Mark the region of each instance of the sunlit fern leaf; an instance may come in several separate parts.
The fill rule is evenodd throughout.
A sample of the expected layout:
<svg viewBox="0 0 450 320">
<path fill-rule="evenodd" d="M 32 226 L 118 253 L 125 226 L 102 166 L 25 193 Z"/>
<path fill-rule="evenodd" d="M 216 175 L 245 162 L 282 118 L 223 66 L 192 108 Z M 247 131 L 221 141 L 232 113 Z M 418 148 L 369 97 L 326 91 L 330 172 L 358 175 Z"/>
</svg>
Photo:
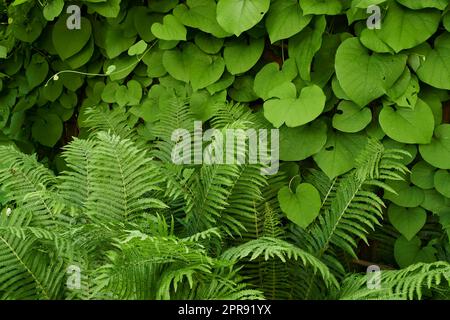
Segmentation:
<svg viewBox="0 0 450 320">
<path fill-rule="evenodd" d="M 403 298 L 400 296 L 394 296 L 391 291 L 389 287 L 384 287 L 376 288 L 368 286 L 368 280 L 367 276 L 363 276 L 358 274 L 349 274 L 343 281 L 340 290 L 335 292 L 336 293 L 331 293 L 331 298 L 335 299 L 344 300 L 400 300 Z"/>
<path fill-rule="evenodd" d="M 162 208 L 166 206 L 160 201 L 151 197 L 152 191 L 156 189 L 157 179 L 157 168 L 146 155 L 143 151 L 136 147 L 132 142 L 104 132 L 99 132 L 96 137 L 96 146 L 91 159 L 88 163 L 88 169 L 94 177 L 91 182 L 90 193 L 86 203 L 86 211 L 92 218 L 108 221 L 130 221 L 155 208 Z M 60 178 L 64 181 L 64 175 Z"/>
<path fill-rule="evenodd" d="M 242 221 L 254 219 L 256 204 L 263 199 L 262 195 L 262 191 L 267 182 L 267 178 L 260 173 L 261 166 L 249 165 L 240 165 L 238 168 L 238 176 L 236 176 L 231 187 L 228 197 L 226 200 L 227 204 L 221 214 L 220 224 L 223 224 L 225 231 L 229 234 L 235 236 L 243 236 L 241 235 L 248 231 Z"/>
<path fill-rule="evenodd" d="M 129 113 L 127 113 L 125 108 L 118 107 L 111 110 L 107 108 L 87 108 L 85 111 L 85 115 L 86 119 L 84 119 L 83 124 L 88 127 L 92 131 L 90 132 L 95 133 L 101 131 L 109 132 L 113 135 L 119 136 L 123 139 L 129 139 L 133 141 L 137 141 L 137 134 L 135 129 L 128 125 L 128 121 Z"/>
<path fill-rule="evenodd" d="M 51 189 L 56 182 L 52 172 L 37 161 L 36 156 L 32 155 L 25 155 L 11 146 L 0 146 L 0 157 L 2 160 L 2 164 L 0 168 L 0 189 L 5 191 L 4 197 L 7 203 L 21 211 L 33 213 L 33 225 L 49 225 L 53 223 L 57 212 L 52 206 L 51 194 L 46 191 Z"/>
<path fill-rule="evenodd" d="M 94 150 L 96 144 L 93 139 L 85 140 L 75 138 L 72 142 L 64 148 L 63 156 L 70 171 L 66 171 L 60 179 L 61 183 L 59 189 L 62 196 L 64 198 L 80 210 L 85 210 L 87 202 L 92 192 L 92 184 L 95 172 L 92 171 L 92 162 Z"/>
<path fill-rule="evenodd" d="M 260 176 L 259 178 L 265 177 L 266 181 L 260 190 L 261 196 L 255 200 L 251 208 L 252 210 L 251 214 L 244 215 L 240 215 L 240 221 L 245 229 L 240 238 L 236 238 L 236 240 L 233 244 L 239 244 L 249 240 L 253 240 L 265 235 L 270 236 L 274 236 L 269 232 L 265 232 L 266 228 L 271 225 L 271 226 L 280 225 L 280 220 L 281 210 L 280 210 L 277 196 L 278 190 L 288 182 L 285 174 L 282 170 L 276 174 L 271 176 Z"/>
<path fill-rule="evenodd" d="M 191 189 L 194 197 L 192 209 L 187 210 L 187 221 L 196 228 L 193 232 L 197 232 L 204 228 L 208 228 L 215 223 L 219 223 L 224 231 L 231 236 L 240 236 L 246 231 L 246 227 L 240 222 L 244 220 L 253 219 L 255 208 L 258 202 L 262 200 L 262 191 L 267 182 L 267 177 L 262 174 L 261 170 L 262 166 L 258 164 L 249 164 L 250 142 L 250 135 L 257 132 L 251 127 L 255 124 L 252 121 L 255 117 L 246 106 L 232 106 L 226 110 L 227 106 L 218 109 L 223 111 L 224 116 L 220 119 L 221 113 L 215 115 L 212 122 L 215 127 L 213 133 L 215 139 L 205 145 L 204 155 L 212 157 L 210 162 L 206 161 L 200 169 L 199 176 L 194 176 Z M 245 114 L 244 120 L 229 115 L 234 113 Z M 232 151 L 227 147 L 232 146 Z"/>
<path fill-rule="evenodd" d="M 218 228 L 212 228 L 195 234 L 186 238 L 182 238 L 181 241 L 186 242 L 198 242 L 202 240 L 209 240 L 212 238 L 216 238 L 220 239 L 222 237 L 220 232 Z"/>
<path fill-rule="evenodd" d="M 442 286 L 442 290 L 447 293 L 447 297 L 450 298 L 450 263 L 441 261 L 442 262 L 426 263 L 420 263 L 414 264 L 404 269 L 397 271 L 392 271 L 388 270 L 383 272 L 382 283 L 386 286 L 390 287 L 395 295 L 405 295 L 406 298 L 411 299 L 417 298 L 421 299 L 423 295 L 423 288 L 425 287 L 430 289 L 433 288 L 437 290 L 441 284 Z"/>
<path fill-rule="evenodd" d="M 0 299 L 56 299 L 60 296 L 62 288 L 61 283 L 64 276 L 63 261 L 51 253 L 47 253 L 49 248 L 42 244 L 37 237 L 26 228 L 29 224 L 31 219 L 25 219 L 18 214 L 12 214 L 9 216 L 2 214 L 0 216 Z M 22 228 L 21 233 L 17 231 Z"/>
<path fill-rule="evenodd" d="M 237 179 L 239 175 L 239 169 L 237 165 L 226 165 L 217 164 L 202 166 L 198 175 L 193 176 L 192 185 L 193 183 L 194 197 L 193 206 L 190 212 L 186 212 L 186 219 L 185 223 L 192 234 L 208 229 L 214 226 L 220 217 L 220 213 L 228 206 L 227 200 L 231 193 L 231 189 L 234 183 Z"/>
<path fill-rule="evenodd" d="M 187 100 L 176 97 L 169 97 L 164 102 L 164 108 L 161 109 L 160 119 L 152 128 L 151 132 L 156 137 L 156 141 L 154 143 L 154 149 L 151 153 L 153 155 L 164 163 L 172 163 L 172 153 L 177 142 L 173 140 L 173 135 L 179 130 L 185 130 L 192 136 L 194 129 L 194 123 L 195 119 L 191 111 Z"/>
<path fill-rule="evenodd" d="M 328 199 L 331 192 L 335 189 L 333 188 L 336 184 L 336 179 L 330 180 L 326 174 L 322 171 L 315 169 L 308 169 L 304 175 L 305 182 L 314 185 L 321 195 L 324 205 Z"/>
<path fill-rule="evenodd" d="M 216 111 L 211 121 L 212 127 L 217 128 L 223 128 L 227 126 L 236 122 L 247 123 L 252 124 L 246 126 L 255 129 L 263 128 L 267 128 L 271 127 L 265 118 L 260 114 L 253 113 L 251 109 L 247 106 L 242 104 L 236 103 L 225 103 L 217 106 Z"/>
</svg>

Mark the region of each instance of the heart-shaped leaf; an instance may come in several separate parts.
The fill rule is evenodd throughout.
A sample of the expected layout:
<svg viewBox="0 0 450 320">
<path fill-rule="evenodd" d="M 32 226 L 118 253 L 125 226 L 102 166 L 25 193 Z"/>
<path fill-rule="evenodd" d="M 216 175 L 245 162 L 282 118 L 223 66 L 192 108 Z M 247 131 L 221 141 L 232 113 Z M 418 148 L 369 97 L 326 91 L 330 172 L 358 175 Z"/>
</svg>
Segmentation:
<svg viewBox="0 0 450 320">
<path fill-rule="evenodd" d="M 332 179 L 351 170 L 355 165 L 355 159 L 363 149 L 367 142 L 367 137 L 361 134 L 348 134 L 337 132 L 329 131 L 327 142 L 320 152 L 313 157 L 318 166 L 325 172 L 330 179 Z"/>
<path fill-rule="evenodd" d="M 254 77 L 247 75 L 245 76 L 239 77 L 234 81 L 233 86 L 229 89 L 228 93 L 233 100 L 240 102 L 248 102 L 253 101 L 258 99 L 258 97 L 254 91 L 253 86 L 254 88 Z"/>
<path fill-rule="evenodd" d="M 50 113 L 42 113 L 32 125 L 32 134 L 34 139 L 43 145 L 49 147 L 54 147 L 60 138 L 63 132 L 63 125 L 61 120 L 56 114 Z"/>
<path fill-rule="evenodd" d="M 333 117 L 332 122 L 334 128 L 343 132 L 352 133 L 358 132 L 362 130 L 371 122 L 372 118 L 372 114 L 370 108 L 362 108 L 355 104 L 351 102 L 347 101 L 343 101 L 337 107 L 338 111 Z"/>
<path fill-rule="evenodd" d="M 417 102 L 418 96 L 420 89 L 419 83 L 417 77 L 411 74 L 409 68 L 406 68 L 403 74 L 391 88 L 387 90 L 387 95 L 397 106 L 401 107 L 414 108 Z"/>
<path fill-rule="evenodd" d="M 214 37 L 208 34 L 202 33 L 198 33 L 195 37 L 195 43 L 200 49 L 206 53 L 211 54 L 217 54 L 221 50 L 224 43 L 224 39 Z"/>
<path fill-rule="evenodd" d="M 429 263 L 436 260 L 435 253 L 436 255 L 436 250 L 431 246 L 427 246 L 421 249 L 421 241 L 418 237 L 414 237 L 413 239 L 409 241 L 402 236 L 397 239 L 394 246 L 394 253 L 395 259 L 398 264 L 401 268 L 405 268 L 409 266 L 414 263 L 423 262 Z"/>
<path fill-rule="evenodd" d="M 437 38 L 436 39 L 434 45 L 434 49 L 429 48 L 425 54 L 424 61 L 418 69 L 417 72 L 418 77 L 424 82 L 437 88 L 450 90 L 450 33 L 445 33 Z"/>
<path fill-rule="evenodd" d="M 383 41 L 397 52 L 414 47 L 425 41 L 435 33 L 439 25 L 441 15 L 439 11 L 434 9 L 416 10 L 412 10 L 402 6 L 393 1 L 389 5 L 389 9 L 382 23 L 382 27 L 377 33 L 381 40 Z"/>
<path fill-rule="evenodd" d="M 450 198 L 450 173 L 446 170 L 438 170 L 434 175 L 434 185 L 437 191 L 443 195 L 448 198 Z"/>
<path fill-rule="evenodd" d="M 223 73 L 225 68 L 225 64 L 222 57 L 208 55 L 203 52 L 194 44 L 188 44 L 181 51 L 177 50 L 166 51 L 163 56 L 163 65 L 170 75 L 176 79 L 185 82 L 190 82 L 194 90 L 195 91 L 206 87 L 214 83 L 219 80 Z"/>
<path fill-rule="evenodd" d="M 158 38 L 164 40 L 186 40 L 187 29 L 185 27 L 175 16 L 171 15 L 166 15 L 163 20 L 163 23 L 155 23 L 151 26 L 151 30 L 154 35 Z"/>
<path fill-rule="evenodd" d="M 323 121 L 317 120 L 310 124 L 294 128 L 290 128 L 283 126 L 280 130 L 280 160 L 287 161 L 298 161 L 303 160 L 319 152 L 325 144 L 327 140 L 327 124 Z"/>
<path fill-rule="evenodd" d="M 174 8 L 178 3 L 178 0 L 152 0 L 152 1 L 148 3 L 148 7 L 154 12 L 166 13 L 167 12 Z"/>
<path fill-rule="evenodd" d="M 388 209 L 388 216 L 390 221 L 395 228 L 409 241 L 422 229 L 426 222 L 427 215 L 425 210 L 419 207 L 413 208 L 408 208 L 400 207 L 394 204 L 391 204 Z"/>
<path fill-rule="evenodd" d="M 424 193 L 425 197 L 423 203 L 422 201 L 421 207 L 422 207 L 427 210 L 437 214 L 444 209 L 449 207 L 450 205 L 450 199 L 445 197 L 434 189 L 430 189 L 428 190 L 424 190 Z"/>
<path fill-rule="evenodd" d="M 217 5 L 215 0 L 187 0 L 186 4 L 180 4 L 173 10 L 173 14 L 186 26 L 199 29 L 204 32 L 209 33 L 219 38 L 225 38 L 233 33 L 226 32 L 218 23 L 216 19 L 216 9 Z"/>
<path fill-rule="evenodd" d="M 431 143 L 422 145 L 419 146 L 419 150 L 421 155 L 422 155 L 423 159 L 435 167 L 442 169 L 450 169 L 450 124 L 442 124 L 435 129 L 434 137 L 432 139 Z"/>
<path fill-rule="evenodd" d="M 405 237 L 401 237 L 396 240 L 394 247 L 394 253 L 395 259 L 399 266 L 403 268 L 411 265 L 414 261 L 421 248 L 421 242 L 419 238 L 415 237 L 409 241 Z"/>
<path fill-rule="evenodd" d="M 112 18 L 117 17 L 120 11 L 120 6 L 121 0 L 109 0 L 107 1 L 90 1 L 89 4 L 89 9 L 91 9 L 95 11 L 101 15 L 108 18 Z"/>
<path fill-rule="evenodd" d="M 61 94 L 63 90 L 63 86 L 61 81 L 50 81 L 46 86 L 42 87 L 42 93 L 45 98 L 50 101 L 53 102 L 57 100 Z"/>
<path fill-rule="evenodd" d="M 284 122 L 289 127 L 295 127 L 303 125 L 312 121 L 318 117 L 322 112 L 325 105 L 326 97 L 321 88 L 315 85 L 302 88 L 299 98 L 281 99 L 272 99 L 265 102 L 264 107 L 264 116 L 276 127 L 280 127 Z"/>
<path fill-rule="evenodd" d="M 219 24 L 224 30 L 237 36 L 256 25 L 264 16 L 268 10 L 270 5 L 270 0 L 219 0 L 217 4 L 217 20 Z"/>
<path fill-rule="evenodd" d="M 91 38 L 83 49 L 79 52 L 65 61 L 71 68 L 76 69 L 77 69 L 89 62 L 94 52 L 95 47 L 94 44 L 94 40 L 92 36 Z"/>
<path fill-rule="evenodd" d="M 444 13 L 443 20 L 443 24 L 446 30 L 450 32 L 450 11 L 446 11 L 448 12 L 445 14 Z"/>
<path fill-rule="evenodd" d="M 216 107 L 218 104 L 222 104 L 226 102 L 226 92 L 225 90 L 212 96 L 207 90 L 202 90 L 195 92 L 191 95 L 190 102 L 190 108 L 193 113 L 198 120 L 205 121 L 209 120 L 213 116 L 216 111 Z"/>
<path fill-rule="evenodd" d="M 110 82 L 108 83 L 107 83 L 102 92 L 101 97 L 102 100 L 107 103 L 115 103 L 116 101 L 115 95 L 118 90 L 119 86 L 120 85 L 116 82 Z"/>
<path fill-rule="evenodd" d="M 399 206 L 411 208 L 412 207 L 417 207 L 421 205 L 424 200 L 425 194 L 424 196 L 424 191 L 416 186 L 410 184 L 408 180 L 404 181 L 393 181 L 388 183 L 397 194 L 393 193 L 389 191 L 385 191 L 384 198 L 391 201 Z"/>
<path fill-rule="evenodd" d="M 417 186 L 423 189 L 430 189 L 434 187 L 434 177 L 436 170 L 436 168 L 435 168 L 424 161 L 420 161 L 414 165 L 411 171 L 411 182 L 413 183 Z"/>
<path fill-rule="evenodd" d="M 30 63 L 26 69 L 25 73 L 30 89 L 34 88 L 43 82 L 46 78 L 49 70 L 49 66 L 46 60 L 42 55 L 38 54 L 34 54 L 31 59 Z"/>
<path fill-rule="evenodd" d="M 425 144 L 430 143 L 434 129 L 434 117 L 432 112 L 428 105 L 422 100 L 418 99 L 414 109 L 406 108 L 398 108 L 396 111 L 393 107 L 385 106 L 380 113 L 379 118 L 379 122 L 384 132 L 391 138 L 399 142 L 414 144 Z"/>
<path fill-rule="evenodd" d="M 155 39 L 155 37 L 151 31 L 151 27 L 149 28 L 153 23 L 162 21 L 162 17 L 160 15 L 156 14 L 146 7 L 142 6 L 136 6 L 129 10 L 131 11 L 127 14 L 132 15 L 133 21 L 134 26 L 138 34 L 143 41 L 149 42 Z"/>
<path fill-rule="evenodd" d="M 219 81 L 215 82 L 214 84 L 210 85 L 206 88 L 207 90 L 210 94 L 214 94 L 221 91 L 226 89 L 232 85 L 234 83 L 235 77 L 227 72 L 225 72 Z"/>
<path fill-rule="evenodd" d="M 91 36 L 92 27 L 90 22 L 86 17 L 81 17 L 81 28 L 72 30 L 67 28 L 66 23 L 67 15 L 62 15 L 58 20 L 53 28 L 52 37 L 53 44 L 56 51 L 63 61 L 73 56 L 82 50 L 89 40 Z"/>
<path fill-rule="evenodd" d="M 336 55 L 336 75 L 342 88 L 348 97 L 360 106 L 365 106 L 370 102 L 380 97 L 385 94 L 387 89 L 391 87 L 402 74 L 405 68 L 407 57 L 403 54 L 392 56 L 393 55 L 375 53 L 371 55 L 368 50 L 362 46 L 358 38 L 349 38 L 342 43 L 338 49 Z"/>
<path fill-rule="evenodd" d="M 62 11 L 64 7 L 64 0 L 49 0 L 45 6 L 43 12 L 45 19 L 49 21 L 53 21 L 55 17 L 59 16 Z"/>
<path fill-rule="evenodd" d="M 264 41 L 263 37 L 258 39 L 250 39 L 248 43 L 242 40 L 237 40 L 231 41 L 226 43 L 223 55 L 226 67 L 229 72 L 233 75 L 243 73 L 251 69 L 257 62 L 261 56 L 263 52 L 264 48 Z"/>
<path fill-rule="evenodd" d="M 313 16 L 311 15 L 303 15 L 303 13 L 298 0 L 276 0 L 271 3 L 265 22 L 271 43 L 273 43 L 279 40 L 288 38 L 300 32 L 311 20 Z"/>
<path fill-rule="evenodd" d="M 123 25 L 119 24 L 102 24 L 98 21 L 94 21 L 94 27 L 96 36 L 95 39 L 97 45 L 105 50 L 106 55 L 109 59 L 113 59 L 119 57 L 122 53 L 127 51 L 136 41 L 136 32 L 127 31 L 127 29 Z"/>
<path fill-rule="evenodd" d="M 255 78 L 254 83 L 254 90 L 256 94 L 264 100 L 267 100 L 274 97 L 277 91 L 278 87 L 284 86 L 292 81 L 297 75 L 297 68 L 294 60 L 288 58 L 283 65 L 283 68 L 280 72 L 278 63 L 270 63 L 265 65 L 258 73 Z"/>
<path fill-rule="evenodd" d="M 122 107 L 126 105 L 127 104 L 129 100 L 128 95 L 128 90 L 126 86 L 122 85 L 121 86 L 120 85 L 115 93 L 115 101 L 118 105 Z"/>
<path fill-rule="evenodd" d="M 142 97 L 142 89 L 141 85 L 138 81 L 134 80 L 130 80 L 127 84 L 127 93 L 128 101 L 127 105 L 131 106 L 138 105 L 139 105 L 140 102 Z"/>
<path fill-rule="evenodd" d="M 147 53 L 144 57 L 143 61 L 147 66 L 147 75 L 151 78 L 155 78 L 164 76 L 167 72 L 163 65 L 163 57 L 164 51 L 162 50 L 157 50 L 155 51 L 151 51 Z"/>
<path fill-rule="evenodd" d="M 296 193 L 292 193 L 289 187 L 284 187 L 279 190 L 278 194 L 278 198 L 281 210 L 287 215 L 288 219 L 303 228 L 306 228 L 319 214 L 321 206 L 321 199 L 318 191 L 312 184 L 304 183 L 297 186 Z"/>
<path fill-rule="evenodd" d="M 389 47 L 386 43 L 382 41 L 379 37 L 376 29 L 363 29 L 360 34 L 359 38 L 361 42 L 364 46 L 372 51 L 379 53 L 393 53 L 393 49 Z"/>
</svg>

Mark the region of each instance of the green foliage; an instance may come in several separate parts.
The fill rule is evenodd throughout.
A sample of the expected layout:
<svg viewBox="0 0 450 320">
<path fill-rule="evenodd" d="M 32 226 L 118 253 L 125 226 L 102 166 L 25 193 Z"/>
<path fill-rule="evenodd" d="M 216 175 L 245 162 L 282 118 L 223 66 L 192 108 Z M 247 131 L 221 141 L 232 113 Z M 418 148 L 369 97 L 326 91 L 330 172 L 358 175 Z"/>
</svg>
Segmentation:
<svg viewBox="0 0 450 320">
<path fill-rule="evenodd" d="M 128 0 L 89 1 L 20 0 L 0 2 L 0 299 L 450 299 L 450 4 L 448 0 L 180 0 L 139 2 Z M 176 144 L 172 134 L 180 128 L 193 135 L 197 124 L 224 134 L 230 129 L 279 129 L 280 172 L 272 176 L 261 175 L 262 164 L 175 164 L 171 158 Z M 381 266 L 381 288 L 369 289 L 367 276 L 363 275 L 370 264 Z M 381 11 L 380 29 L 370 27 L 372 4 Z M 212 150 L 222 142 L 212 139 L 201 146 Z M 75 270 L 80 272 L 80 286 L 70 286 Z M 74 5 L 80 9 L 80 21 L 72 9 Z"/>
</svg>

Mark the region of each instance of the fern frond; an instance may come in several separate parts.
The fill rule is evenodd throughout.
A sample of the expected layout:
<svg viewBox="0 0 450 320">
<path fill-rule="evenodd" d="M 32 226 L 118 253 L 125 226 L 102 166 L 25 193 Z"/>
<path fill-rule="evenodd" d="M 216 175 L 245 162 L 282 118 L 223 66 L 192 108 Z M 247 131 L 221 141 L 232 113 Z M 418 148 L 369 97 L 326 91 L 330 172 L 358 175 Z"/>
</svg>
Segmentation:
<svg viewBox="0 0 450 320">
<path fill-rule="evenodd" d="M 355 275 L 351 275 L 344 280 L 341 291 L 339 293 L 339 298 L 344 300 L 369 299 L 399 299 L 403 300 L 408 299 L 422 299 L 424 289 L 431 290 L 431 293 L 438 292 L 447 298 L 450 298 L 450 263 L 441 261 L 432 263 L 418 263 L 401 270 L 382 270 L 380 275 L 381 279 L 380 288 L 370 289 L 367 286 L 367 276 Z"/>
<path fill-rule="evenodd" d="M 85 113 L 86 118 L 84 121 L 84 125 L 90 128 L 91 132 L 94 133 L 102 131 L 109 132 L 113 135 L 118 136 L 123 139 L 128 139 L 132 141 L 137 141 L 137 135 L 136 130 L 128 125 L 128 119 L 129 115 L 125 108 L 117 107 L 111 110 L 106 108 L 86 108 Z"/>
<path fill-rule="evenodd" d="M 12 215 L 0 214 L 0 299 L 57 299 L 60 295 L 62 289 L 61 285 L 61 281 L 64 275 L 63 268 L 63 261 L 57 257 L 53 256 L 51 252 L 46 252 L 47 248 L 38 241 L 38 238 L 31 233 L 24 230 L 29 224 L 32 219 L 25 219 L 19 215 Z M 22 228 L 21 232 L 16 231 Z"/>
<path fill-rule="evenodd" d="M 95 144 L 89 159 L 84 161 L 84 165 L 77 167 L 73 164 L 72 169 L 77 170 L 74 174 L 68 173 L 62 176 L 63 186 L 67 183 L 74 183 L 86 185 L 86 179 L 89 179 L 89 193 L 87 199 L 81 199 L 85 204 L 87 214 L 95 219 L 114 222 L 125 221 L 131 221 L 152 209 L 166 207 L 162 202 L 151 197 L 152 191 L 157 189 L 157 168 L 146 155 L 129 140 L 124 140 L 116 136 L 103 132 L 99 132 L 96 137 Z M 86 147 L 68 149 L 72 152 L 78 153 L 80 157 L 86 157 Z M 89 141 L 83 143 L 90 145 Z M 93 178 L 88 178 L 91 173 Z"/>
<path fill-rule="evenodd" d="M 392 160 L 397 155 L 398 151 L 385 150 L 382 144 L 375 140 L 369 140 L 368 144 L 357 160 L 357 168 L 353 171 L 330 186 L 329 195 L 324 203 L 324 214 L 320 216 L 310 230 L 308 244 L 312 250 L 322 256 L 331 244 L 338 247 L 355 257 L 354 249 L 357 245 L 357 238 L 367 242 L 367 234 L 369 229 L 374 230 L 375 225 L 379 225 L 383 215 L 384 202 L 368 187 L 373 185 L 384 186 L 381 181 L 381 177 L 388 179 L 401 179 L 401 175 L 408 170 L 405 166 Z M 385 172 L 393 173 L 389 175 Z"/>
<path fill-rule="evenodd" d="M 52 189 L 56 182 L 55 177 L 52 172 L 37 161 L 36 156 L 32 155 L 25 155 L 11 146 L 0 146 L 0 157 L 2 160 L 2 165 L 0 169 L 0 190 L 4 191 L 4 201 L 14 207 L 16 211 L 27 212 L 33 213 L 33 225 L 38 226 L 49 225 L 54 223 L 55 218 L 57 211 L 52 205 L 52 199 L 51 194 L 47 191 Z"/>
<path fill-rule="evenodd" d="M 211 124 L 213 128 L 221 129 L 226 127 L 234 123 L 239 123 L 246 124 L 245 127 L 256 129 L 262 128 L 266 128 L 270 127 L 270 125 L 260 112 L 260 114 L 253 113 L 251 109 L 247 106 L 242 104 L 236 103 L 225 103 L 217 106 L 216 110 L 212 119 L 211 120 Z"/>
<path fill-rule="evenodd" d="M 172 163 L 172 151 L 177 142 L 172 140 L 173 133 L 177 130 L 188 130 L 192 137 L 194 126 L 195 118 L 191 111 L 187 100 L 173 96 L 166 101 L 164 101 L 164 108 L 161 109 L 160 119 L 151 130 L 156 139 L 154 146 L 154 150 L 150 153 L 164 163 Z"/>
<path fill-rule="evenodd" d="M 338 284 L 326 265 L 313 255 L 299 248 L 292 244 L 280 239 L 265 237 L 261 237 L 261 238 L 247 242 L 239 246 L 228 249 L 227 251 L 223 253 L 222 258 L 230 260 L 239 260 L 247 258 L 251 261 L 261 256 L 266 260 L 277 258 L 284 262 L 290 259 L 297 261 L 301 261 L 304 266 L 311 267 L 314 271 L 318 271 L 326 283 L 331 286 L 333 285 L 337 286 Z"/>
</svg>

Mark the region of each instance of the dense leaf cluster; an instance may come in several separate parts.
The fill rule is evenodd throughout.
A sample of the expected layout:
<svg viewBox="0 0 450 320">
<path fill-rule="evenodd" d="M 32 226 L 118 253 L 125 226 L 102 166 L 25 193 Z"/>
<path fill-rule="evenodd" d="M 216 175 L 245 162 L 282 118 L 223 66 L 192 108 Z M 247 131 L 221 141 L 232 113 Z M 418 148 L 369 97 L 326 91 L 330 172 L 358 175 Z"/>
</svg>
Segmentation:
<svg viewBox="0 0 450 320">
<path fill-rule="evenodd" d="M 442 0 L 84 0 L 3 0 L 0 4 L 0 299 L 106 298 L 125 299 L 225 299 L 258 298 L 291 299 L 450 298 L 450 0 Z M 273 176 L 261 175 L 259 164 L 175 165 L 171 160 L 173 130 L 185 129 L 192 133 L 195 121 L 202 121 L 204 129 L 280 129 L 280 172 Z M 369 265 L 381 266 L 381 286 L 372 289 L 364 273 Z M 81 285 L 75 289 L 66 282 L 74 265 L 81 273 Z M 378 29 L 367 24 L 377 9 L 381 14 Z M 79 20 L 72 9 L 80 8 Z"/>
</svg>

